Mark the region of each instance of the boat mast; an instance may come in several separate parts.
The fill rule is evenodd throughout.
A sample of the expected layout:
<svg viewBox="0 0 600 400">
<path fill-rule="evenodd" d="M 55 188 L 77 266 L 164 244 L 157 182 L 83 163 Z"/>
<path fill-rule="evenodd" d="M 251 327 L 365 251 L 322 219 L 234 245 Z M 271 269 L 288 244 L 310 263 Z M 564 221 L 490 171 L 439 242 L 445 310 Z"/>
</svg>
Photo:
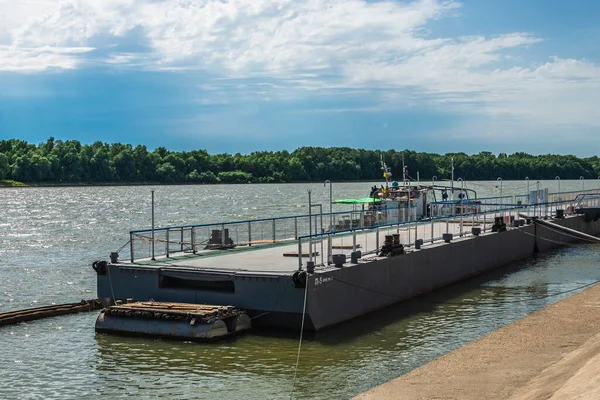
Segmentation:
<svg viewBox="0 0 600 400">
<path fill-rule="evenodd" d="M 385 172 L 383 173 L 386 183 L 386 191 L 389 190 L 389 181 L 392 175 L 391 171 L 390 170 L 387 166 L 382 155 L 380 153 L 380 157 L 381 169 Z"/>
<path fill-rule="evenodd" d="M 405 162 L 404 155 L 402 152 L 402 170 L 403 182 L 403 186 L 407 186 L 407 178 Z"/>
</svg>

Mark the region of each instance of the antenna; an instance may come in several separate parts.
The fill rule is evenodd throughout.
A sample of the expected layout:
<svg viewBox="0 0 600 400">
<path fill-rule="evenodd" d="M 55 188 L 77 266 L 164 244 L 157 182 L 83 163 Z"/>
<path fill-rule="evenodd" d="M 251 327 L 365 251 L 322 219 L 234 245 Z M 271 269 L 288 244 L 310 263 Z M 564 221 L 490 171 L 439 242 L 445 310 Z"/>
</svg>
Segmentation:
<svg viewBox="0 0 600 400">
<path fill-rule="evenodd" d="M 402 168 L 403 182 L 403 186 L 407 186 L 407 170 L 405 164 L 405 160 L 403 152 L 402 155 Z"/>
</svg>

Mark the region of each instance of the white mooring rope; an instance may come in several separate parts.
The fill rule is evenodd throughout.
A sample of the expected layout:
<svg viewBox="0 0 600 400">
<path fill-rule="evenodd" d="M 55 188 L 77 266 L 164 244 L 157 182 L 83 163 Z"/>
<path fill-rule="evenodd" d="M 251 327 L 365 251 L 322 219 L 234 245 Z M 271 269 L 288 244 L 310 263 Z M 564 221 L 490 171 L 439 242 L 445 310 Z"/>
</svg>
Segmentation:
<svg viewBox="0 0 600 400">
<path fill-rule="evenodd" d="M 297 357 L 294 374 L 292 385 L 292 388 L 290 392 L 289 397 L 291 399 L 294 392 L 297 375 L 299 363 L 303 336 L 305 317 L 306 309 L 307 295 L 309 278 L 307 273 L 307 277 L 305 286 L 304 299 L 302 317 L 300 336 L 299 341 Z"/>
</svg>

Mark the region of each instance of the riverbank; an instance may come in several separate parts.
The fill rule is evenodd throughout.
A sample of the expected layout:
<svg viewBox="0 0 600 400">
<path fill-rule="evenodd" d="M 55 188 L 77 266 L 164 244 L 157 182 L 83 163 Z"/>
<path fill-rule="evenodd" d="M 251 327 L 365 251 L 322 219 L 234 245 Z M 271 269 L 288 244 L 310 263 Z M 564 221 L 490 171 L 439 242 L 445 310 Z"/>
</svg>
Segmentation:
<svg viewBox="0 0 600 400">
<path fill-rule="evenodd" d="M 0 187 L 27 187 L 27 185 L 22 182 L 15 181 L 11 180 L 0 180 Z"/>
<path fill-rule="evenodd" d="M 356 397 L 361 400 L 372 399 L 505 399 L 518 400 L 551 399 L 555 400 L 576 398 L 595 399 L 600 397 L 600 284 L 596 284 L 582 292 L 560 301 L 447 354 L 404 375 Z"/>
</svg>

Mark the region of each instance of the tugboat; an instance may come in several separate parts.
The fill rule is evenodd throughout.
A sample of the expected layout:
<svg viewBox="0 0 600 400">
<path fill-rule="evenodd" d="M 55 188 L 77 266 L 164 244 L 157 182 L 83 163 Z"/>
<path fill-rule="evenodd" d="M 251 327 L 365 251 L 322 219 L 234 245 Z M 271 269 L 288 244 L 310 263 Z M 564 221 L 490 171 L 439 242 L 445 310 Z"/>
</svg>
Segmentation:
<svg viewBox="0 0 600 400">
<path fill-rule="evenodd" d="M 477 194 L 475 190 L 434 184 L 426 185 L 421 185 L 419 181 L 411 180 L 407 167 L 403 164 L 403 178 L 402 183 L 392 179 L 392 173 L 382 157 L 380 161 L 385 181 L 379 188 L 375 185 L 371 188 L 368 198 L 335 200 L 334 204 L 362 204 L 364 217 L 363 226 L 374 226 L 378 224 L 388 224 L 400 222 L 419 220 L 435 216 L 467 213 L 480 211 L 481 202 L 477 200 Z M 353 219 L 343 226 L 335 226 L 339 230 L 360 227 L 360 221 Z M 366 203 L 368 207 L 368 212 L 364 212 Z M 456 201 L 453 193 L 458 192 Z"/>
</svg>

